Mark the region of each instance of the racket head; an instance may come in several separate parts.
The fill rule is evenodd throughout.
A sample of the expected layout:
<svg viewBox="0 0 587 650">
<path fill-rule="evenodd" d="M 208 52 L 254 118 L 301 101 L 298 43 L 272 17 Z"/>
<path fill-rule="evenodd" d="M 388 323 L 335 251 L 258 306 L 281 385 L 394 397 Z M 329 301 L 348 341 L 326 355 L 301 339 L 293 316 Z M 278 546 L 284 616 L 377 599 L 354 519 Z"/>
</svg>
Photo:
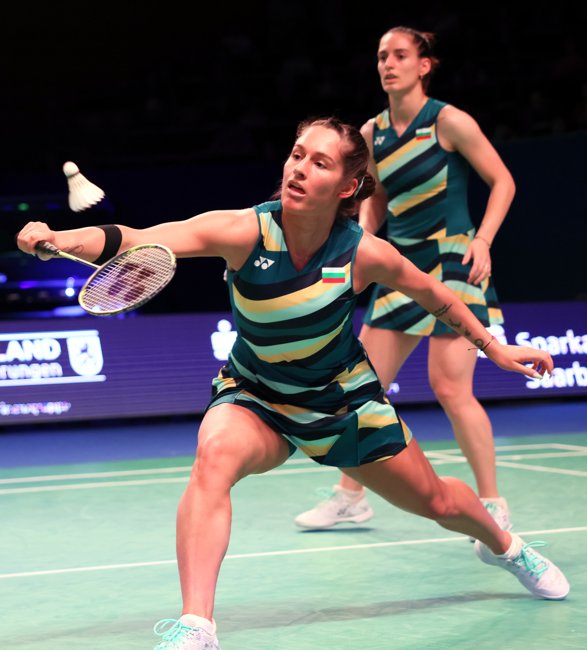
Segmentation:
<svg viewBox="0 0 587 650">
<path fill-rule="evenodd" d="M 137 309 L 159 293 L 173 278 L 177 264 L 175 255 L 168 247 L 158 244 L 141 244 L 119 254 L 101 266 L 88 278 L 78 296 L 78 302 L 85 311 L 95 316 L 105 316 L 118 314 Z"/>
</svg>

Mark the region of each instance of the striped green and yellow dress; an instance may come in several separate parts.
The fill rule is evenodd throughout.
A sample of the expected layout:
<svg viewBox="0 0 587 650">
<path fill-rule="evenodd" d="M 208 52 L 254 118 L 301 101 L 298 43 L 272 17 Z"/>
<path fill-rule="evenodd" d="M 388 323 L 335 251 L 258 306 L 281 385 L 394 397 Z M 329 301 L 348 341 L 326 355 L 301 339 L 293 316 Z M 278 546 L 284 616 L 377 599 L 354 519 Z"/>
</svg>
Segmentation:
<svg viewBox="0 0 587 650">
<path fill-rule="evenodd" d="M 328 240 L 301 271 L 296 270 L 290 258 L 281 224 L 281 201 L 271 201 L 255 207 L 260 229 L 259 239 L 249 258 L 239 271 L 228 271 L 227 278 L 237 337 L 227 363 L 213 381 L 210 407 L 228 402 L 250 409 L 278 433 L 288 440 L 292 449 L 298 448 L 318 463 L 340 467 L 351 467 L 393 456 L 405 448 L 411 438 L 410 430 L 398 417 L 387 397 L 354 331 L 352 317 L 358 299 L 353 289 L 352 273 L 357 247 L 364 231 L 351 220 L 337 221 Z"/>
<path fill-rule="evenodd" d="M 389 108 L 376 116 L 373 134 L 373 150 L 379 178 L 388 196 L 387 227 L 388 240 L 420 269 L 438 279 L 455 291 L 485 326 L 502 323 L 503 317 L 491 278 L 486 279 L 478 286 L 467 282 L 471 264 L 462 266 L 463 256 L 475 232 L 468 210 L 467 193 L 469 164 L 460 154 L 442 149 L 436 136 L 438 113 L 446 104 L 430 97 L 402 136 L 398 137 L 390 123 Z M 432 336 L 455 332 L 451 328 L 435 318 L 408 296 L 378 284 L 374 289 L 363 321 L 373 327 L 396 330 L 419 336 Z"/>
</svg>

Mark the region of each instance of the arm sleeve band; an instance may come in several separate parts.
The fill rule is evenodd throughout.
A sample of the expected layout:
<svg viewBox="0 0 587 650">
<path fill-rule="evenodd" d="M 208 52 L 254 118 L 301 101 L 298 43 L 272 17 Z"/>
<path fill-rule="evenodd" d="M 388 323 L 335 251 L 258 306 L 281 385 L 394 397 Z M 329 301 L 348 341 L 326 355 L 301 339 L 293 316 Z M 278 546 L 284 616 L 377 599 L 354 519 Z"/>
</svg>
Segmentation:
<svg viewBox="0 0 587 650">
<path fill-rule="evenodd" d="M 112 224 L 96 226 L 105 232 L 105 240 L 104 247 L 101 254 L 94 262 L 100 266 L 112 258 L 118 253 L 122 240 L 122 233 L 119 227 Z"/>
</svg>

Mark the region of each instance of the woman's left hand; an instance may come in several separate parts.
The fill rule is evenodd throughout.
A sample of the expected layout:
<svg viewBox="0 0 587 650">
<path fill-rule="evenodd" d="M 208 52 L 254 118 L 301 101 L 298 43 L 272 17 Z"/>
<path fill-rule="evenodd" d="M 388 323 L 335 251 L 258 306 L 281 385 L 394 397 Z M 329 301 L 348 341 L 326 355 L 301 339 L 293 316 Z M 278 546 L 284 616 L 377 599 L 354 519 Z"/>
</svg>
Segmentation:
<svg viewBox="0 0 587 650">
<path fill-rule="evenodd" d="M 541 379 L 545 373 L 551 373 L 554 367 L 554 363 L 550 354 L 543 350 L 525 346 L 496 344 L 495 340 L 484 349 L 485 353 L 496 365 L 504 370 L 517 372 L 532 378 Z"/>
<path fill-rule="evenodd" d="M 463 257 L 462 264 L 467 265 L 472 259 L 472 265 L 467 282 L 476 285 L 480 285 L 482 281 L 491 275 L 491 259 L 489 246 L 482 240 L 478 238 L 471 241 Z"/>
</svg>

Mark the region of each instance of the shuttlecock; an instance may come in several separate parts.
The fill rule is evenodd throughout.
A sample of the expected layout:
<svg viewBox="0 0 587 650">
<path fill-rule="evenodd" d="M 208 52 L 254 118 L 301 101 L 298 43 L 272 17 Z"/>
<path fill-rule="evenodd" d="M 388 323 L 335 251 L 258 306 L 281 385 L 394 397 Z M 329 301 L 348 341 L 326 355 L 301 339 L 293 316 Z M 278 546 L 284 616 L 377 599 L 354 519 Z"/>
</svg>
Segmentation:
<svg viewBox="0 0 587 650">
<path fill-rule="evenodd" d="M 64 163 L 63 167 L 63 171 L 67 179 L 69 193 L 68 200 L 70 209 L 75 212 L 79 212 L 89 208 L 98 203 L 104 198 L 105 194 L 102 189 L 87 179 L 80 171 L 78 167 L 75 163 L 69 161 Z"/>
</svg>

